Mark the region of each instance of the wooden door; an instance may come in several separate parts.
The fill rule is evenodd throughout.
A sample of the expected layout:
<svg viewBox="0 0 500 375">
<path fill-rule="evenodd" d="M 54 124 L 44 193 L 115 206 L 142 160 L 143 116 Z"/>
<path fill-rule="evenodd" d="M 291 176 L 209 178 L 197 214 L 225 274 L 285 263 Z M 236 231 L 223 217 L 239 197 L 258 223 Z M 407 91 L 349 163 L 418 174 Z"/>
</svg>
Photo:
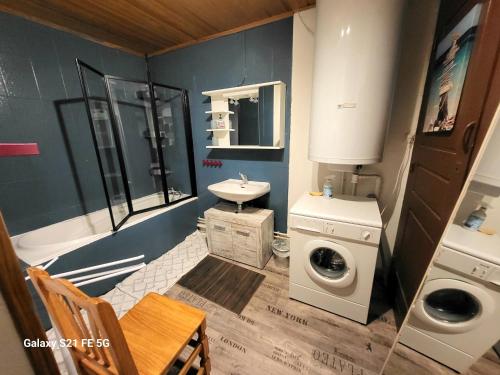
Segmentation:
<svg viewBox="0 0 500 375">
<path fill-rule="evenodd" d="M 5 300 L 5 304 L 7 308 L 7 314 L 11 315 L 14 321 L 19 338 L 19 345 L 27 338 L 31 343 L 37 340 L 47 342 L 47 336 L 35 312 L 33 301 L 27 287 L 27 285 L 19 265 L 19 260 L 16 255 L 1 212 L 0 213 L 0 296 Z M 25 351 L 33 369 L 32 373 L 44 375 L 58 375 L 59 371 L 54 357 L 52 351 L 49 347 L 25 346 Z M 9 347 L 2 347 L 0 349 L 9 352 Z M 17 367 L 14 362 L 12 367 L 6 366 L 7 369 Z M 4 358 L 8 358 L 7 354 Z"/>
<path fill-rule="evenodd" d="M 457 200 L 473 159 L 484 137 L 485 131 L 491 121 L 490 115 L 484 115 L 484 108 L 489 94 L 499 95 L 491 86 L 496 65 L 500 35 L 500 2 L 495 0 L 485 1 L 442 1 L 435 40 L 439 41 L 478 3 L 482 3 L 482 10 L 462 92 L 453 130 L 449 133 L 437 135 L 423 132 L 424 122 L 434 56 L 429 67 L 428 78 L 414 148 L 398 231 L 393 260 L 393 273 L 396 285 L 396 305 L 399 317 L 403 317 L 417 290 Z"/>
</svg>

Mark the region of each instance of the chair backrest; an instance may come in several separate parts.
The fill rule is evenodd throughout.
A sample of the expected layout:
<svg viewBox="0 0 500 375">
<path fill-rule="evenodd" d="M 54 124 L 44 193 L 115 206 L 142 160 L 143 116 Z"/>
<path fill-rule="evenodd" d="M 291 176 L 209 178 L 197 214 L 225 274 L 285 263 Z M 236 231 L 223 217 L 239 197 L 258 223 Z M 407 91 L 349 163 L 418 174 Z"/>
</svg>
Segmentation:
<svg viewBox="0 0 500 375">
<path fill-rule="evenodd" d="M 68 281 L 63 279 L 52 279 L 47 272 L 35 267 L 29 267 L 28 273 L 62 339 L 70 345 L 68 348 L 77 370 L 81 374 L 125 374 L 138 375 L 137 370 L 114 310 L 110 304 L 102 299 L 89 297 Z"/>
</svg>

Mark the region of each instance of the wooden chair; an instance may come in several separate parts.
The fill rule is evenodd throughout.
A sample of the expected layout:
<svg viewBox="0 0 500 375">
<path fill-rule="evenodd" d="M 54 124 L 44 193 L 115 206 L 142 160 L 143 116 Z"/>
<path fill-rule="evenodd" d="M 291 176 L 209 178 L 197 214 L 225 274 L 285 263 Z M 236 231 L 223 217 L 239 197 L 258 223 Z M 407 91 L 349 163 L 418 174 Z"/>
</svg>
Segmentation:
<svg viewBox="0 0 500 375">
<path fill-rule="evenodd" d="M 163 374 L 170 369 L 184 349 L 189 345 L 194 347 L 179 374 L 186 374 L 198 356 L 200 356 L 200 366 L 197 374 L 210 374 L 210 360 L 208 354 L 208 342 L 205 332 L 206 324 L 205 313 L 190 306 L 155 293 L 149 293 L 118 321 L 111 304 L 101 299 L 89 297 L 65 279 L 52 279 L 47 272 L 31 266 L 28 272 L 53 322 L 63 339 L 70 340 L 73 345 L 68 349 L 79 374 L 118 375 Z M 109 343 L 107 347 L 100 344 Z"/>
</svg>

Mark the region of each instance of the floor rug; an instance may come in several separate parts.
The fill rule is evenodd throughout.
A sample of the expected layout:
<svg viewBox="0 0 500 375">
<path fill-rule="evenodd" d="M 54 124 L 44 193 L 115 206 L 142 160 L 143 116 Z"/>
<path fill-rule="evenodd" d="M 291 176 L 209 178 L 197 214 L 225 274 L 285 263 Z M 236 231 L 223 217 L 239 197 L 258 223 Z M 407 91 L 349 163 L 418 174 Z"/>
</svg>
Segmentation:
<svg viewBox="0 0 500 375">
<path fill-rule="evenodd" d="M 208 255 L 199 264 L 180 279 L 178 284 L 211 301 L 237 314 L 240 314 L 264 279 L 264 275 Z"/>
</svg>

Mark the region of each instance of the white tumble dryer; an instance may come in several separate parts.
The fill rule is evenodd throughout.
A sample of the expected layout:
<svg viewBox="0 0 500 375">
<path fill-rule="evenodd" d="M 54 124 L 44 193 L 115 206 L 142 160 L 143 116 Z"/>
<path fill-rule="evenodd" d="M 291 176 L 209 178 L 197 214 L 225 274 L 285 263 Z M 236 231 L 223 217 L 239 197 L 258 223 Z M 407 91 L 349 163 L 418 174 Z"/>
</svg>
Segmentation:
<svg viewBox="0 0 500 375">
<path fill-rule="evenodd" d="M 427 279 L 412 308 L 408 322 L 401 330 L 400 342 L 459 372 L 464 372 L 480 357 L 496 343 L 500 337 L 500 238 L 496 235 L 487 235 L 465 229 L 457 225 L 452 225 L 448 231 Z"/>
<path fill-rule="evenodd" d="M 291 247 L 290 256 L 290 280 L 289 297 L 366 324 L 368 313 L 382 224 L 377 201 L 372 199 L 348 196 L 337 196 L 332 199 L 320 196 L 304 194 L 291 209 L 288 222 Z"/>
</svg>

